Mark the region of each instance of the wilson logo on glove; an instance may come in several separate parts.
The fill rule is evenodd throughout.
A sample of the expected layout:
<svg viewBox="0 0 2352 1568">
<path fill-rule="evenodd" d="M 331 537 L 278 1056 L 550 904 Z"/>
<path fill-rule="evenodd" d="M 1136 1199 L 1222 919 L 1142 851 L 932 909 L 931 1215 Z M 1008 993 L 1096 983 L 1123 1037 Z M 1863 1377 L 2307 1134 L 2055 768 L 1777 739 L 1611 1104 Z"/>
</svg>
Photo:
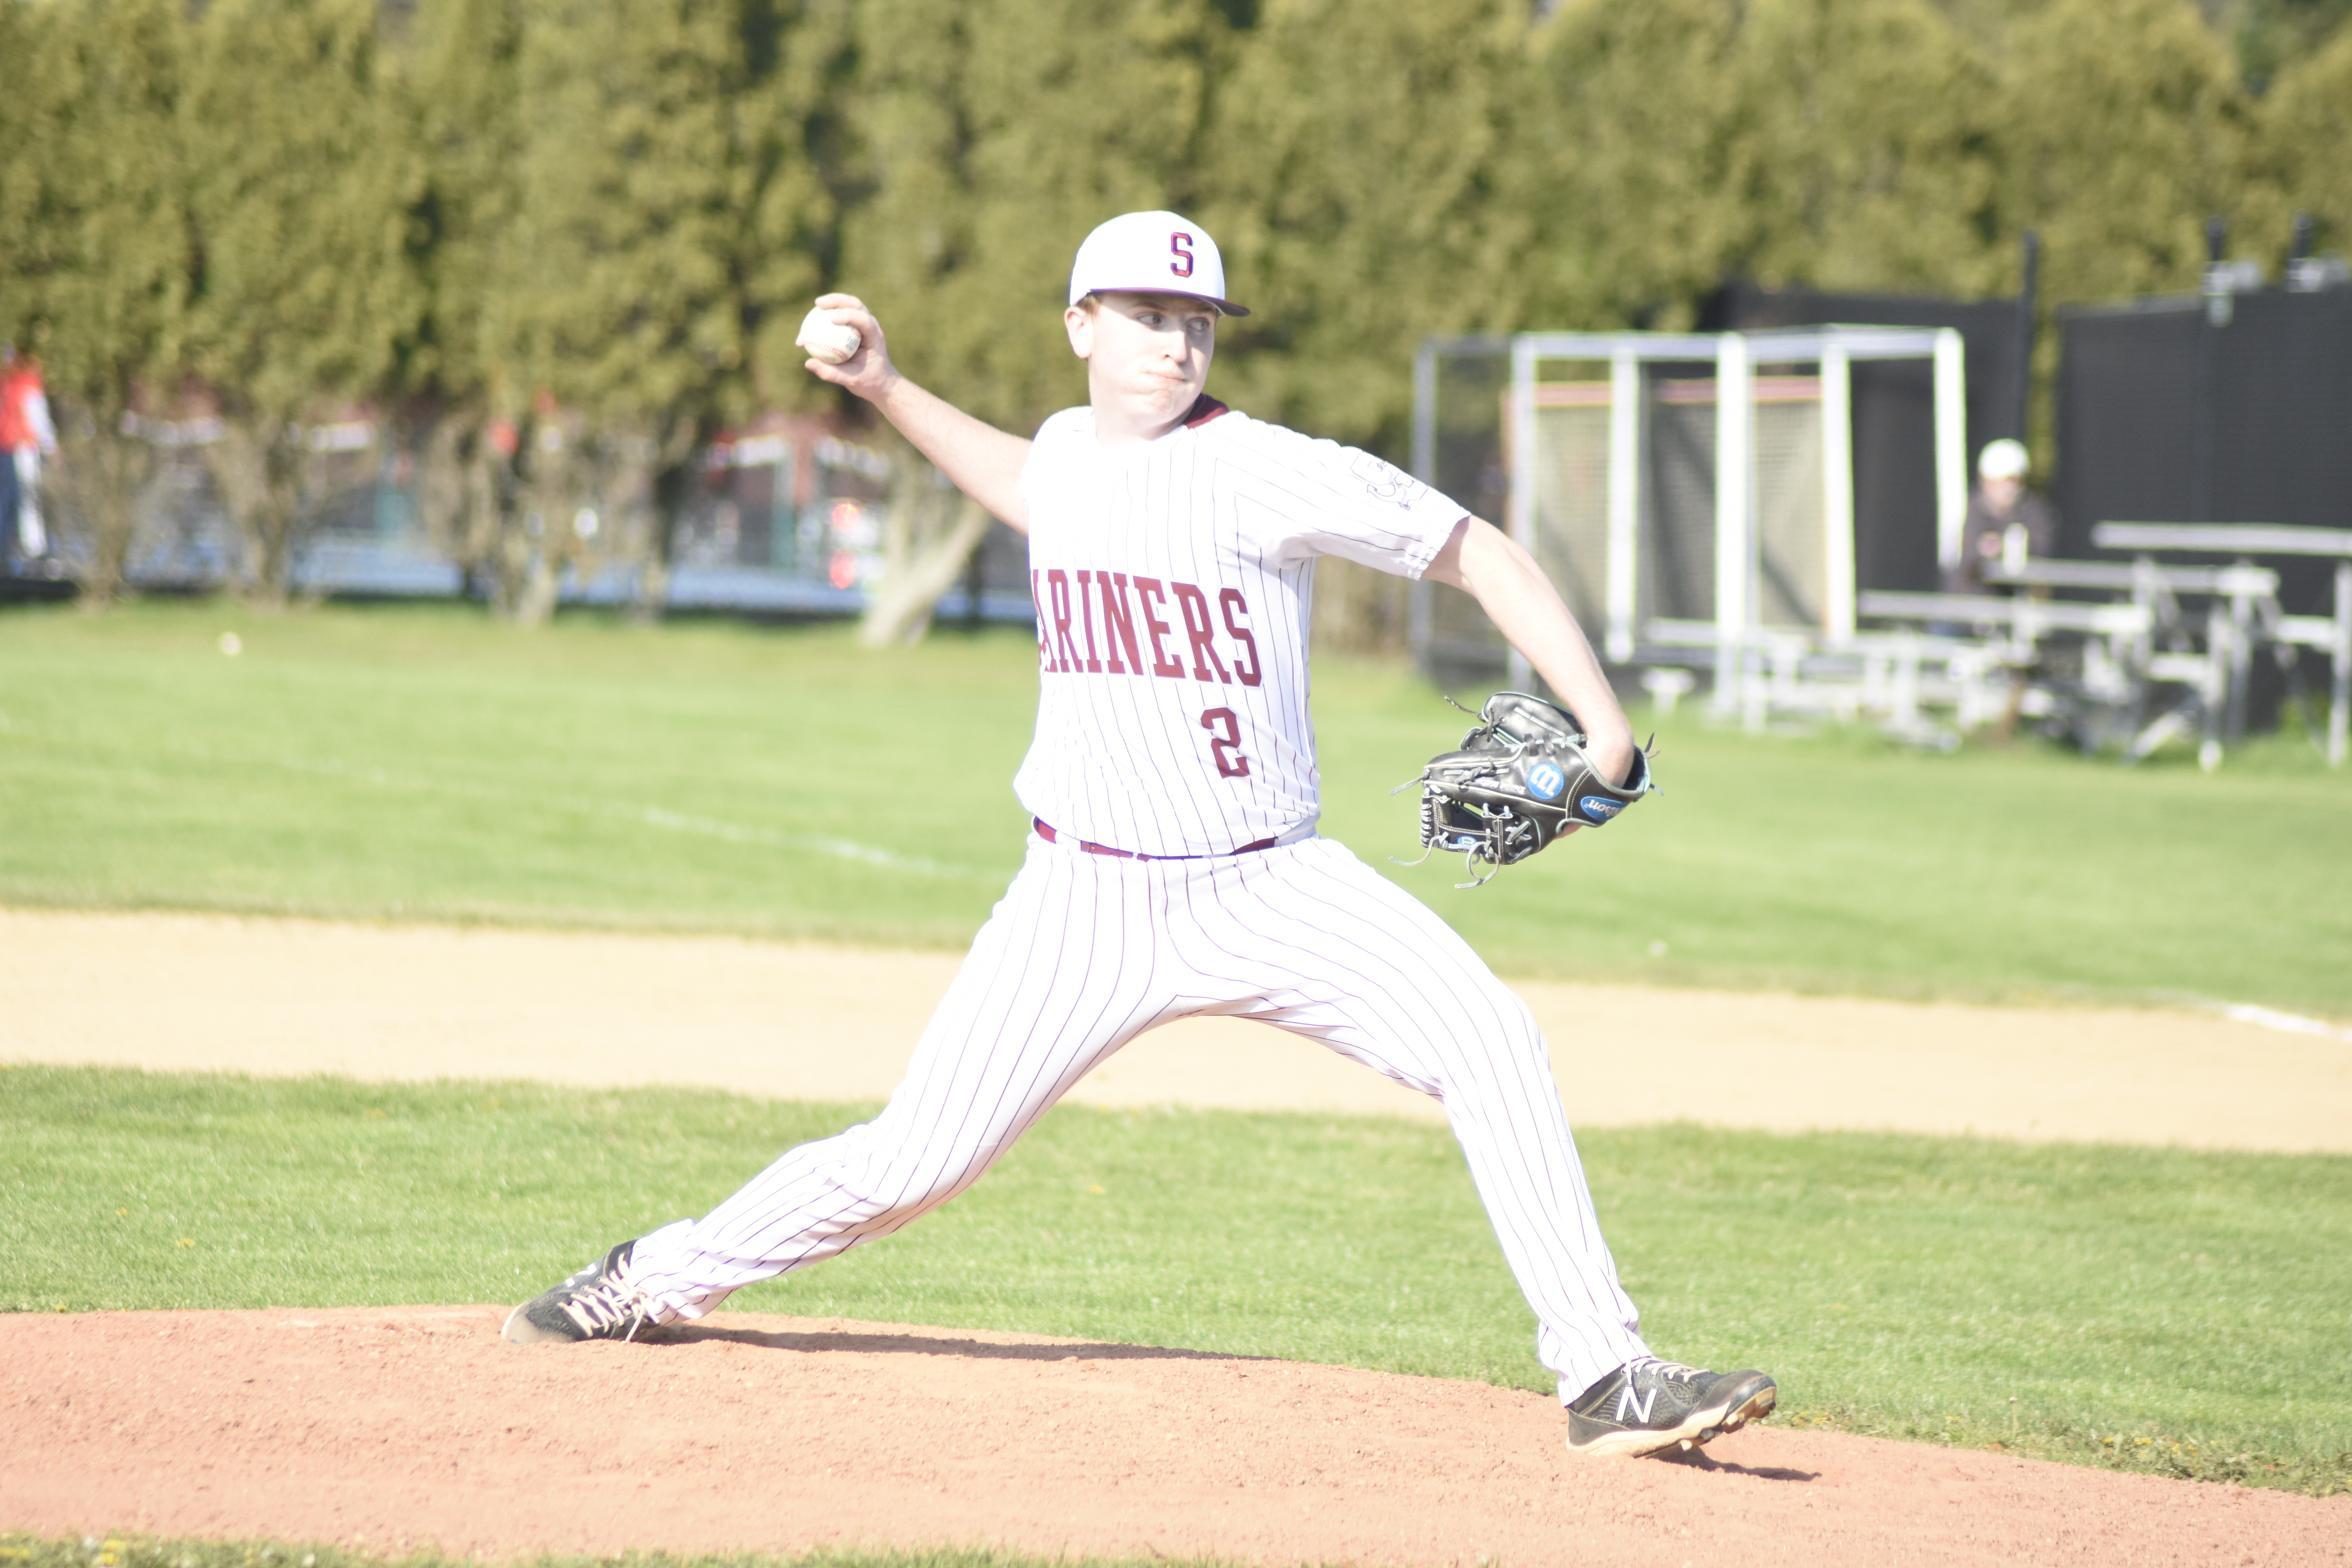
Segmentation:
<svg viewBox="0 0 2352 1568">
<path fill-rule="evenodd" d="M 1499 692 L 1489 699 L 1459 748 L 1432 759 L 1418 777 L 1397 790 L 1419 784 L 1421 860 L 1438 849 L 1464 854 L 1472 880 L 1456 886 L 1478 887 L 1498 868 L 1540 852 L 1568 830 L 1605 825 L 1641 797 L 1655 791 L 1647 748 L 1636 752 L 1630 777 L 1621 787 L 1601 775 L 1586 752 L 1586 735 L 1572 713 L 1540 699 L 1518 692 Z M 1561 799 L 1573 797 L 1573 812 Z"/>
</svg>

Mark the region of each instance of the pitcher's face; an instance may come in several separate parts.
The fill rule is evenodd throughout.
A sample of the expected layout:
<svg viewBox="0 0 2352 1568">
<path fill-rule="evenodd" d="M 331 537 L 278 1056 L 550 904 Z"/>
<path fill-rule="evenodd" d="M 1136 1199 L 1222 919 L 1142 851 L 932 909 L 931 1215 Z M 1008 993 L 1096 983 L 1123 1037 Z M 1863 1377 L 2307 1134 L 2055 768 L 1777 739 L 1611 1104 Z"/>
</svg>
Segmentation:
<svg viewBox="0 0 2352 1568">
<path fill-rule="evenodd" d="M 1093 311 L 1074 305 L 1065 314 L 1073 352 L 1087 362 L 1090 401 L 1097 414 L 1098 429 L 1108 438 L 1150 438 L 1181 419 L 1202 393 L 1213 355 L 1218 310 L 1205 301 L 1185 296 L 1119 292 L 1098 295 Z"/>
</svg>

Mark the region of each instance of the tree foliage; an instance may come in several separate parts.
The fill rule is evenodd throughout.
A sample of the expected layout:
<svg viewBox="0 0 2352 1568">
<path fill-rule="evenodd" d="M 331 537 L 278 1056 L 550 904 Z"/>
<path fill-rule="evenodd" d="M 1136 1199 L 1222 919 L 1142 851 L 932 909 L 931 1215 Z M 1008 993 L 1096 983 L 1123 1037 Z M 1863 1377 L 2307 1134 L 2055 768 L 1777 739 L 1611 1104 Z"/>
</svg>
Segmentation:
<svg viewBox="0 0 2352 1568">
<path fill-rule="evenodd" d="M 1083 395 L 1083 381 L 1054 321 L 1064 309 L 1072 255 L 1090 227 L 1114 213 L 1190 202 L 1213 82 L 1230 47 L 1223 15 L 1205 0 L 869 0 L 856 10 L 857 86 L 848 103 L 864 190 L 843 217 L 841 283 L 878 310 L 909 372 L 948 388 L 978 416 L 1021 428 Z"/>
<path fill-rule="evenodd" d="M 488 584 L 494 608 L 509 617 L 526 618 L 526 595 L 541 554 L 529 536 L 521 500 L 515 421 L 528 405 L 528 389 L 511 363 L 510 302 L 518 297 L 517 216 L 521 203 L 524 132 L 516 100 L 524 18 L 521 0 L 425 0 L 415 17 L 407 51 L 406 115 L 417 145 L 423 187 L 415 214 L 424 306 L 406 352 L 402 391 L 415 416 L 410 439 L 418 456 L 420 509 L 436 542 L 474 581 Z"/>
<path fill-rule="evenodd" d="M 2253 101 L 2240 85 L 2228 49 L 2190 8 L 2173 0 L 2056 0 L 2014 26 L 2010 83 L 2008 204 L 2021 226 L 2037 226 L 2044 237 L 2048 285 L 2055 299 L 2098 299 L 2193 287 L 2206 260 L 2204 221 L 2214 215 L 2252 228 L 2274 265 L 2287 237 L 2281 193 L 2258 177 L 2252 163 Z"/>
<path fill-rule="evenodd" d="M 632 552 L 655 599 L 691 451 L 757 408 L 808 411 L 832 402 L 789 342 L 812 295 L 841 287 L 877 309 L 908 372 L 990 420 L 1024 429 L 1083 389 L 1054 322 L 1076 241 L 1112 212 L 1169 205 L 1210 226 L 1251 319 L 1227 323 L 1217 387 L 1252 411 L 1393 451 L 1402 444 L 1412 348 L 1425 333 L 1682 323 L 1725 279 L 1978 297 L 2014 288 L 2019 233 L 2041 230 L 2047 299 L 2084 302 L 2195 286 L 2211 216 L 2231 223 L 2234 250 L 2276 268 L 2294 210 L 2313 213 L 2325 246 L 2352 244 L 2352 0 L 424 0 L 413 10 L 352 0 L 0 0 L 0 56 L 16 62 L 0 109 L 0 332 L 40 350 L 71 429 L 120 436 L 123 416 L 189 385 L 217 400 L 231 427 L 215 464 L 249 534 L 255 590 L 281 594 L 309 472 L 302 431 L 359 399 L 421 460 L 434 526 L 527 619 L 561 572 Z M 564 519 L 610 519 L 592 546 Z"/>
<path fill-rule="evenodd" d="M 184 173 L 175 130 L 184 70 L 184 36 L 173 0 L 93 0 L 79 17 L 17 5 L 0 9 L 0 57 L 17 62 L 0 117 L 0 143 L 32 153 L 0 160 L 0 255 L 9 261 L 0 297 L 12 302 L 18 332 L 39 355 L 62 418 L 57 481 L 77 512 L 89 521 L 93 549 L 86 587 L 92 603 L 106 603 L 121 584 L 139 500 L 156 472 L 155 450 L 138 435 L 139 403 L 153 399 L 180 358 L 194 260 L 184 202 Z"/>
<path fill-rule="evenodd" d="M 2315 218 L 2319 231 L 2340 248 L 2352 247 L 2352 27 L 2345 27 L 2322 48 L 2281 76 L 2263 105 L 2261 144 L 2271 163 L 2272 184 Z"/>
<path fill-rule="evenodd" d="M 1220 92 L 1199 214 L 1224 247 L 1230 288 L 1256 313 L 1222 331 L 1234 363 L 1225 381 L 1236 403 L 1321 432 L 1377 430 L 1392 414 L 1395 379 L 1423 335 L 1507 326 L 1511 272 L 1528 251 L 1528 214 L 1491 197 L 1495 175 L 1508 165 L 1525 24 L 1521 6 L 1492 0 L 1431 0 L 1420 5 L 1359 5 L 1345 0 L 1273 0 L 1259 16 Z"/>
<path fill-rule="evenodd" d="M 247 589 L 265 599 L 282 599 L 289 590 L 294 536 L 318 464 L 304 430 L 389 384 L 421 314 L 422 295 L 409 242 L 421 174 L 366 0 L 215 0 L 194 32 L 179 131 L 195 253 L 187 340 L 188 366 L 219 395 L 225 436 L 208 451 L 225 499 L 247 543 Z"/>
</svg>

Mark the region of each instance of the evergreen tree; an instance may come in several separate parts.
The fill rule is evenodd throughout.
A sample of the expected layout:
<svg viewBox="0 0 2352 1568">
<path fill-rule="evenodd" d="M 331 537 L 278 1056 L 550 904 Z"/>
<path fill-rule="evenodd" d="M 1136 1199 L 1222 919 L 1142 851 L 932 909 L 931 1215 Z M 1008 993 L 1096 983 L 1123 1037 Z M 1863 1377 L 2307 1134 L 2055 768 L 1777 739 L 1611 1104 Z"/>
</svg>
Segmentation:
<svg viewBox="0 0 2352 1568">
<path fill-rule="evenodd" d="M 440 401 L 478 404 L 501 371 L 498 345 L 505 334 L 493 318 L 500 298 L 500 283 L 513 269 L 509 242 L 520 200 L 522 133 L 516 103 L 523 20 L 522 0 L 425 0 L 412 26 L 404 112 L 413 124 L 420 166 L 419 235 L 424 295 L 408 370 L 411 385 Z"/>
<path fill-rule="evenodd" d="M 1745 214 L 1750 236 L 1726 268 L 1769 284 L 1799 280 L 1821 288 L 1979 297 L 2015 289 L 2015 234 L 2000 208 L 2000 110 L 1997 76 L 1983 52 L 1927 0 L 1758 0 L 1744 21 L 1734 85 L 1748 153 L 1743 187 L 1723 195 Z"/>
<path fill-rule="evenodd" d="M 2352 250 L 2352 26 L 2345 26 L 2319 50 L 2280 71 L 2262 108 L 2265 148 L 2285 206 L 2308 212 L 2315 221 L 2317 244 L 2338 252 Z"/>
<path fill-rule="evenodd" d="M 522 195 L 514 229 L 507 321 L 513 362 L 537 390 L 585 415 L 597 461 L 614 486 L 606 510 L 630 505 L 637 474 L 649 475 L 650 515 L 642 542 L 641 607 L 655 611 L 666 595 L 670 543 L 688 491 L 692 455 L 727 421 L 742 417 L 755 403 L 756 361 L 780 362 L 802 312 L 821 286 L 820 242 L 831 218 L 827 191 L 809 165 L 802 121 L 823 113 L 825 26 L 784 5 L 746 0 L 528 0 L 520 67 Z"/>
<path fill-rule="evenodd" d="M 2259 233 L 2284 229 L 2277 189 L 2258 177 L 2252 110 L 2227 47 L 2187 0 L 2053 0 L 2045 8 L 2021 16 L 2008 29 L 2002 103 L 2003 208 L 2012 230 L 2036 226 L 2045 241 L 2044 286 L 2053 300 L 2105 300 L 2197 288 L 2205 258 L 2204 221 L 2218 215 Z"/>
<path fill-rule="evenodd" d="M 1564 8 L 1538 36 L 1538 79 L 1502 197 L 1537 215 L 1533 289 L 1523 292 L 1517 314 L 1579 325 L 1685 322 L 1706 294 L 1731 276 L 1827 287 L 1979 294 L 2012 285 L 1999 200 L 1997 82 L 1984 50 L 1925 0 L 1664 0 L 1639 7 L 1591 0 Z"/>
<path fill-rule="evenodd" d="M 46 204 L 50 142 L 62 131 L 48 91 L 46 64 L 57 13 L 51 8 L 17 4 L 0 5 L 0 59 L 20 63 L 11 90 L 0 94 L 0 144 L 9 151 L 0 161 L 0 335 L 14 341 L 26 341 L 40 315 L 37 281 L 50 264 L 40 216 Z"/>
<path fill-rule="evenodd" d="M 1237 58 L 1217 85 L 1205 154 L 1190 176 L 1206 191 L 1200 214 L 1223 246 L 1230 286 L 1255 314 L 1220 326 L 1219 395 L 1255 414 L 1403 458 L 1411 394 L 1407 369 L 1422 337 L 1496 325 L 1526 249 L 1527 214 L 1491 200 L 1498 173 L 1512 156 L 1513 89 L 1524 83 L 1525 7 L 1504 0 L 1437 0 L 1417 6 L 1348 5 L 1342 0 L 1275 0 L 1238 38 Z M 1318 565 L 1313 632 L 1319 643 L 1362 651 L 1402 644 L 1408 599 L 1402 579 L 1332 559 Z"/>
<path fill-rule="evenodd" d="M 1198 204 L 1214 190 L 1202 168 L 1212 90 L 1233 48 L 1224 13 L 1206 0 L 877 0 L 857 12 L 849 132 L 856 153 L 835 164 L 835 180 L 860 196 L 844 214 L 839 285 L 872 305 L 891 334 L 894 359 L 977 416 L 1024 434 L 1050 412 L 1084 397 L 1084 375 L 1058 326 L 1074 249 L 1094 226 L 1121 211 L 1178 205 L 1212 223 Z M 885 541 L 888 576 L 872 603 L 861 635 L 876 645 L 922 635 L 934 604 L 986 532 L 986 515 L 974 508 L 937 505 L 900 451 Z"/>
<path fill-rule="evenodd" d="M 1202 176 L 1213 186 L 1202 216 L 1223 244 L 1232 284 L 1257 314 L 1221 328 L 1221 383 L 1255 411 L 1338 438 L 1402 448 L 1409 405 L 1402 373 L 1423 335 L 1501 326 L 1514 269 L 1527 264 L 1528 215 L 1490 200 L 1500 167 L 1513 158 L 1514 89 L 1524 85 L 1525 7 L 1506 0 L 1430 0 L 1419 5 L 1355 5 L 1341 0 L 1276 0 L 1261 13 L 1216 100 L 1218 112 Z"/>
<path fill-rule="evenodd" d="M 96 594 L 118 575 L 145 448 L 121 439 L 123 416 L 187 367 L 219 398 L 229 427 L 214 467 L 249 542 L 248 586 L 282 595 L 306 499 L 302 429 L 341 403 L 374 397 L 417 429 L 434 528 L 526 618 L 551 605 L 562 572 L 631 538 L 656 604 L 693 451 L 752 407 L 818 407 L 837 395 L 803 374 L 790 337 L 814 293 L 838 285 L 874 304 L 910 374 L 1015 430 L 1082 395 L 1083 375 L 1054 329 L 1072 248 L 1105 216 L 1152 205 L 1190 211 L 1221 237 L 1234 287 L 1260 314 L 1225 324 L 1218 388 L 1252 411 L 1394 453 L 1402 443 L 1412 346 L 1428 332 L 1679 323 L 1726 278 L 1978 295 L 2011 289 L 2018 231 L 2042 229 L 2051 302 L 2194 288 L 2210 215 L 2231 220 L 2240 249 L 2274 259 L 2297 205 L 2340 247 L 2352 234 L 2352 193 L 2337 155 L 2352 131 L 2352 0 L 422 0 L 386 54 L 370 0 L 77 0 L 0 5 L 0 56 L 15 62 L 0 118 L 0 331 L 45 354 L 68 437 L 67 516 L 102 519 Z M 969 521 L 933 517 L 895 544 L 908 579 L 929 583 Z M 890 626 L 919 626 L 925 608 L 893 598 Z M 619 525 L 583 543 L 583 511 Z M 1359 620 L 1387 611 L 1326 593 Z"/>
<path fill-rule="evenodd" d="M 508 358 L 514 336 L 505 313 L 515 293 L 514 226 L 521 201 L 522 131 L 517 105 L 524 12 L 521 0 L 425 0 L 410 30 L 407 112 L 417 139 L 424 182 L 419 211 L 424 300 L 407 369 L 419 505 L 429 534 L 471 580 L 487 580 L 497 613 L 512 616 L 520 602 L 520 579 L 512 563 L 528 552 L 518 499 L 516 422 L 529 406 Z"/>
<path fill-rule="evenodd" d="M 1122 211 L 1183 205 L 1208 195 L 1194 179 L 1214 76 L 1230 46 L 1223 15 L 1205 0 L 873 0 L 857 11 L 855 130 L 872 192 L 844 217 L 840 286 L 865 298 L 892 334 L 892 352 L 912 374 L 983 418 L 1024 433 L 1050 412 L 1083 398 L 1084 376 L 1057 328 L 1075 247 L 1096 224 Z"/>
<path fill-rule="evenodd" d="M 373 8 L 363 0 L 217 0 L 198 22 L 180 124 L 200 267 L 189 336 L 195 367 L 222 399 L 225 436 L 209 452 L 222 492 L 247 542 L 245 588 L 266 602 L 287 595 L 298 523 L 317 483 L 317 464 L 305 455 L 303 424 L 384 388 L 417 319 L 422 295 L 409 247 L 421 181 L 406 123 L 376 47 Z"/>
<path fill-rule="evenodd" d="M 1527 215 L 1522 259 L 1501 281 L 1509 292 L 1495 325 L 1511 329 L 1539 322 L 1572 328 L 1686 325 L 1691 309 L 1753 244 L 1752 215 L 1740 196 L 1756 184 L 1759 155 L 1736 82 L 1742 69 L 1742 7 L 1721 0 L 1662 0 L 1634 7 L 1600 0 L 1570 0 L 1536 33 L 1508 159 L 1499 174 L 1496 203 Z"/>
<path fill-rule="evenodd" d="M 850 146 L 845 93 L 851 76 L 853 34 L 851 8 L 822 0 L 748 0 L 740 24 L 748 79 L 736 102 L 733 132 L 748 188 L 735 230 L 736 268 L 754 397 L 762 408 L 804 411 L 830 405 L 836 394 L 803 369 L 807 355 L 792 341 L 814 297 L 835 286 L 844 202 L 858 195 L 862 181 Z"/>
<path fill-rule="evenodd" d="M 13 151 L 0 177 L 0 254 L 11 258 L 5 280 L 7 321 L 0 332 L 39 351 L 59 428 L 60 458 L 52 478 L 66 502 L 61 522 L 88 531 L 89 547 L 81 579 L 86 604 L 105 605 L 119 592 L 140 500 L 155 474 L 155 450 L 139 433 L 137 411 L 175 368 L 190 257 L 173 118 L 184 58 L 184 22 L 173 0 L 89 0 L 68 7 L 5 6 L 0 27 L 20 29 L 21 53 L 0 45 L 0 56 L 16 61 L 1 137 Z"/>
<path fill-rule="evenodd" d="M 2242 80 L 2251 91 L 2262 95 L 2285 72 L 2319 52 L 2352 15 L 2352 0 L 2206 0 L 2205 11 L 2228 35 L 2233 44 Z"/>
</svg>

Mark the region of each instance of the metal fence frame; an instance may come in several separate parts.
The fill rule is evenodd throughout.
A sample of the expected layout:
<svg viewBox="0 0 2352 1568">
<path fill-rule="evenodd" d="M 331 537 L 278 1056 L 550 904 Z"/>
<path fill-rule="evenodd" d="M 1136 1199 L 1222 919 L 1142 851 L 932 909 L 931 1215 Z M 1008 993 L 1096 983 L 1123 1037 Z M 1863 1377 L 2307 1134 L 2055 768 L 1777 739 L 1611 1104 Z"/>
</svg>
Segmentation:
<svg viewBox="0 0 2352 1568">
<path fill-rule="evenodd" d="M 1854 361 L 1924 358 L 1934 363 L 1937 558 L 1948 565 L 1958 560 L 1968 499 L 1964 344 L 1957 330 L 1832 325 L 1717 333 L 1558 332 L 1426 340 L 1415 356 L 1412 468 L 1423 483 L 1436 482 L 1437 362 L 1450 356 L 1509 356 L 1510 397 L 1508 533 L 1530 552 L 1536 546 L 1536 374 L 1544 361 L 1580 360 L 1611 365 L 1610 459 L 1606 510 L 1605 618 L 1599 642 L 1612 664 L 1635 662 L 1648 639 L 1637 621 L 1644 363 L 1713 361 L 1717 373 L 1715 706 L 1737 710 L 1745 652 L 1759 637 L 1753 366 L 1761 363 L 1818 363 L 1822 385 L 1827 637 L 1832 646 L 1853 639 L 1855 616 L 1854 531 L 1850 369 Z M 1416 658 L 1428 664 L 1431 637 L 1428 586 L 1416 584 L 1408 632 Z M 1508 680 L 1524 687 L 1532 674 L 1516 648 L 1508 654 Z M 1741 475 L 1742 483 L 1722 483 L 1726 472 Z"/>
</svg>

